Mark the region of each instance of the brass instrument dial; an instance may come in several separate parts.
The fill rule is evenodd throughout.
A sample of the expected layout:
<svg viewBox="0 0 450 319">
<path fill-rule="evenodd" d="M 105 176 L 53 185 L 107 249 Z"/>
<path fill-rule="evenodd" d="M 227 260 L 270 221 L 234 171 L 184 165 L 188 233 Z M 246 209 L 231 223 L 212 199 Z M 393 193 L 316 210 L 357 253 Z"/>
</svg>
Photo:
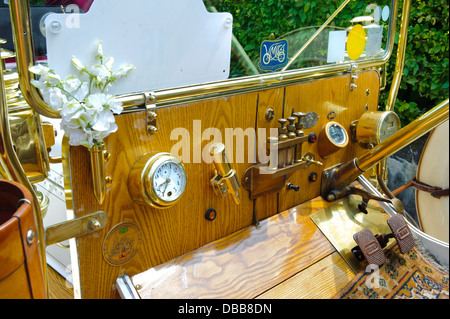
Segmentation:
<svg viewBox="0 0 450 319">
<path fill-rule="evenodd" d="M 148 204 L 156 208 L 166 208 L 174 205 L 180 198 L 184 192 L 186 186 L 187 180 L 186 172 L 182 163 L 178 158 L 168 153 L 152 153 L 145 154 L 139 158 L 133 166 L 128 179 L 128 189 L 131 196 L 135 201 L 141 204 Z"/>
<path fill-rule="evenodd" d="M 330 155 L 347 146 L 349 138 L 347 132 L 343 126 L 337 122 L 331 121 L 326 124 L 323 128 L 319 135 L 318 142 L 318 151 L 319 155 L 323 158 Z"/>
<path fill-rule="evenodd" d="M 356 139 L 362 147 L 371 148 L 376 145 L 382 142 L 400 129 L 401 125 L 400 120 L 396 113 L 389 111 L 375 111 L 371 112 L 365 112 L 358 121 L 356 128 Z"/>
</svg>

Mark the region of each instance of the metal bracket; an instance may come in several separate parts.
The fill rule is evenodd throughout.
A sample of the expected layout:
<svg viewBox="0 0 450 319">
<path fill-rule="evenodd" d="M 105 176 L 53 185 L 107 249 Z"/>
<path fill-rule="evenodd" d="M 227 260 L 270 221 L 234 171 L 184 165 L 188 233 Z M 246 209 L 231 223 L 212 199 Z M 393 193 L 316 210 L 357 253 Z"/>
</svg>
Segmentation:
<svg viewBox="0 0 450 319">
<path fill-rule="evenodd" d="M 156 109 L 156 102 L 157 100 L 155 94 L 152 92 L 148 93 L 145 93 L 146 103 L 145 102 L 146 111 L 147 133 L 150 134 L 155 134 L 157 131 L 156 121 L 157 115 L 155 111 Z"/>
<path fill-rule="evenodd" d="M 356 64 L 352 63 L 354 64 L 351 64 L 351 68 L 350 70 L 351 76 L 350 91 L 353 91 L 357 89 L 357 85 L 355 84 L 356 80 L 357 82 L 358 76 L 355 70 L 357 69 Z"/>
<path fill-rule="evenodd" d="M 47 246 L 61 242 L 75 237 L 79 237 L 101 229 L 105 227 L 107 222 L 107 217 L 106 213 L 102 211 L 98 211 L 87 215 L 50 226 L 45 228 L 45 246 Z"/>
</svg>

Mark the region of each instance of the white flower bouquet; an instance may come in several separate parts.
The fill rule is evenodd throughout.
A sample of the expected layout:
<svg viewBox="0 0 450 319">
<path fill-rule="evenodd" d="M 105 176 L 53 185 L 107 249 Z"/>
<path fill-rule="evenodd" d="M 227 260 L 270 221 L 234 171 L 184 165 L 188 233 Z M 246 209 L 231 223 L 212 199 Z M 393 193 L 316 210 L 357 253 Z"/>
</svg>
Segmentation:
<svg viewBox="0 0 450 319">
<path fill-rule="evenodd" d="M 114 58 L 104 55 L 101 41 L 99 41 L 95 58 L 99 63 L 92 66 L 86 66 L 74 55 L 71 60 L 72 64 L 79 72 L 80 76 L 70 76 L 63 80 L 49 67 L 38 64 L 29 68 L 30 72 L 40 76 L 38 80 L 31 80 L 32 84 L 40 90 L 46 103 L 55 110 L 60 110 L 61 120 L 61 128 L 69 138 L 69 144 L 73 146 L 82 145 L 90 149 L 95 146 L 99 147 L 103 146 L 103 140 L 111 133 L 115 132 L 118 128 L 113 114 L 120 114 L 122 110 L 122 104 L 114 95 L 108 94 L 108 89 L 119 79 L 125 76 L 136 67 L 132 65 L 127 65 L 113 72 Z"/>
</svg>

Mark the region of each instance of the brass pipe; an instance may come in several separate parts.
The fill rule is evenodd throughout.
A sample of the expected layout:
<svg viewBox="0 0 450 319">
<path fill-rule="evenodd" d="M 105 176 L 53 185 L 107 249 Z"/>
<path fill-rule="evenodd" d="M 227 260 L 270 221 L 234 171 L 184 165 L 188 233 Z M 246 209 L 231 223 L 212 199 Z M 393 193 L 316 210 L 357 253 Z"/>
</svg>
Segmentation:
<svg viewBox="0 0 450 319">
<path fill-rule="evenodd" d="M 404 0 L 403 4 L 401 26 L 400 26 L 398 46 L 397 49 L 397 56 L 396 63 L 391 86 L 389 93 L 388 99 L 386 103 L 386 111 L 393 111 L 394 109 L 395 102 L 401 82 L 404 66 L 406 47 L 408 31 L 410 10 L 411 8 L 411 0 Z"/>
<path fill-rule="evenodd" d="M 17 182 L 25 186 L 30 192 L 33 198 L 33 211 L 36 227 L 40 259 L 46 294 L 48 294 L 47 280 L 45 247 L 44 234 L 44 230 L 40 204 L 36 194 L 32 186 L 25 173 L 14 149 L 10 129 L 4 82 L 3 75 L 3 66 L 0 62 L 0 156 L 2 168 L 9 179 Z"/>
<path fill-rule="evenodd" d="M 25 0 L 15 0 L 9 2 L 13 35 L 16 51 L 16 59 L 17 69 L 19 76 L 20 89 L 25 100 L 35 111 L 44 116 L 51 118 L 60 118 L 59 112 L 52 109 L 45 103 L 37 88 L 32 85 L 30 81 L 35 76 L 31 74 L 28 69 L 35 64 L 34 47 L 32 33 L 30 7 L 29 1 Z"/>
<path fill-rule="evenodd" d="M 449 98 L 406 126 L 382 142 L 360 157 L 350 161 L 339 167 L 330 169 L 328 172 L 324 172 L 322 183 L 321 195 L 328 200 L 334 200 L 346 194 L 342 190 L 351 183 L 363 173 L 380 161 L 392 155 L 404 147 L 408 145 L 448 119 L 449 117 Z"/>
</svg>

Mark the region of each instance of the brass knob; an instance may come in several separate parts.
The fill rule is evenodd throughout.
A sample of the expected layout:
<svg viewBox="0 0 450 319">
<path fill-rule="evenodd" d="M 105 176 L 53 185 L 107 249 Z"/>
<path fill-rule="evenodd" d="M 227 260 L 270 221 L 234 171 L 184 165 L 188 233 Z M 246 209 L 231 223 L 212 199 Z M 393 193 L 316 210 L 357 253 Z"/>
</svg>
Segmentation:
<svg viewBox="0 0 450 319">
<path fill-rule="evenodd" d="M 289 137 L 286 135 L 287 131 L 287 129 L 284 125 L 287 123 L 287 119 L 281 118 L 277 120 L 281 125 L 282 126 L 278 128 L 279 137 L 278 135 L 280 141 L 285 140 Z"/>
</svg>

